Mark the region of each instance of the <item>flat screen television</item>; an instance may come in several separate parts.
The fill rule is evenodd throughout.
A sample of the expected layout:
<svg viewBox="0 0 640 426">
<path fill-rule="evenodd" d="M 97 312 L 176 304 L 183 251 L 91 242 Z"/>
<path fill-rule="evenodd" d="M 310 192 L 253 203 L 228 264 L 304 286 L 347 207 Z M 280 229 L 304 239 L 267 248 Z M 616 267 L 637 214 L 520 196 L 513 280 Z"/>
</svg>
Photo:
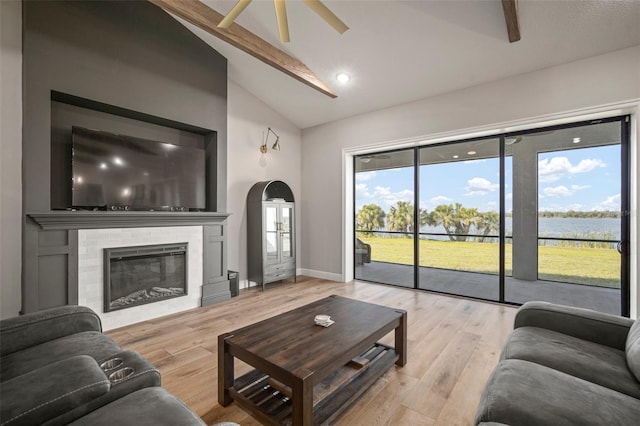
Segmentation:
<svg viewBox="0 0 640 426">
<path fill-rule="evenodd" d="M 171 210 L 180 211 L 205 209 L 205 149 L 186 147 L 97 130 L 72 126 L 72 207 L 77 208 L 120 210 Z"/>
</svg>

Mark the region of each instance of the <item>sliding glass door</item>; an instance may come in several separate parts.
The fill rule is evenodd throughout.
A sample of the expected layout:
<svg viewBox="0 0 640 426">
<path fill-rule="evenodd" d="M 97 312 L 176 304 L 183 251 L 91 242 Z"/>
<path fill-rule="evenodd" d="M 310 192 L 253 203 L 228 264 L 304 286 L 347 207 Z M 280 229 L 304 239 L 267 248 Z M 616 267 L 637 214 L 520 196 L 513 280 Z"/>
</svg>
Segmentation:
<svg viewBox="0 0 640 426">
<path fill-rule="evenodd" d="M 492 300 L 499 300 L 500 244 L 499 226 L 500 222 L 500 140 L 496 138 L 485 139 L 420 148 L 419 186 L 420 190 L 420 225 L 419 288 Z"/>
<path fill-rule="evenodd" d="M 628 303 L 623 296 L 623 278 L 626 267 L 622 241 L 628 241 L 623 204 L 627 203 L 627 194 L 621 189 L 628 175 L 623 148 L 623 120 L 590 123 L 521 134 L 510 138 L 515 142 L 507 146 L 506 151 L 511 160 L 511 169 L 515 199 L 509 214 L 513 237 L 513 274 L 506 282 L 506 302 L 522 303 L 531 300 L 541 300 L 591 308 L 604 312 L 620 314 Z"/>
<path fill-rule="evenodd" d="M 355 278 L 359 279 L 413 288 L 415 280 L 414 273 L 414 261 L 415 257 L 414 242 L 415 223 L 414 218 L 414 194 L 415 190 L 414 177 L 414 150 L 403 150 L 399 151 L 356 157 L 355 162 L 355 235 L 354 248 Z"/>
<path fill-rule="evenodd" d="M 542 300 L 627 315 L 629 304 L 629 243 L 628 116 L 462 141 L 359 156 L 354 157 L 355 181 L 355 278 L 359 279 L 502 302 L 520 304 L 530 300 Z"/>
</svg>

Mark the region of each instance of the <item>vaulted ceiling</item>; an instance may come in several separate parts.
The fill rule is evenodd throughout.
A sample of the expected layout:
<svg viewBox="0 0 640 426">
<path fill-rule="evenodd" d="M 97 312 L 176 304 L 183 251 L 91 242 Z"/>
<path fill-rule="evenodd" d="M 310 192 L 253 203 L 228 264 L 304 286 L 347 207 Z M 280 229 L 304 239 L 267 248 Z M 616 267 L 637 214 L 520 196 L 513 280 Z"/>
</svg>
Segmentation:
<svg viewBox="0 0 640 426">
<path fill-rule="evenodd" d="M 425 1 L 345 0 L 324 0 L 325 4 L 350 27 L 341 36 L 300 0 L 288 0 L 286 4 L 291 41 L 283 45 L 280 41 L 273 1 L 255 0 L 236 18 L 236 23 L 306 65 L 338 96 L 334 100 L 179 17 L 173 16 L 229 60 L 229 79 L 247 90 L 299 127 L 304 128 L 548 67 L 640 44 L 640 0 L 551 0 L 545 1 L 519 0 L 521 41 L 509 43 L 501 0 L 429 0 Z M 205 4 L 224 16 L 235 6 L 236 0 L 203 0 Z M 352 77 L 348 84 L 339 83 L 335 76 L 343 71 Z"/>
</svg>

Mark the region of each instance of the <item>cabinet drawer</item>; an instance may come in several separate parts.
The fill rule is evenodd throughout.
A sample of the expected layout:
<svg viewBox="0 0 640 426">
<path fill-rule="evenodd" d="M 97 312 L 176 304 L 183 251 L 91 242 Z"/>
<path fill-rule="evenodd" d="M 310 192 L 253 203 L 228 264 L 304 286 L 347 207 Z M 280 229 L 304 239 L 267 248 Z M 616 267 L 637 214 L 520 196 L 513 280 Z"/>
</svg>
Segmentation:
<svg viewBox="0 0 640 426">
<path fill-rule="evenodd" d="M 294 267 L 294 263 L 292 262 L 289 262 L 285 263 L 280 263 L 269 265 L 265 265 L 264 269 L 264 273 L 265 275 L 269 274 L 278 273 L 282 271 L 283 270 L 289 269 L 293 269 Z"/>
<path fill-rule="evenodd" d="M 296 276 L 295 275 L 295 269 L 291 268 L 292 269 L 281 269 L 277 271 L 264 274 L 264 282 L 266 283 L 280 280 Z"/>
</svg>

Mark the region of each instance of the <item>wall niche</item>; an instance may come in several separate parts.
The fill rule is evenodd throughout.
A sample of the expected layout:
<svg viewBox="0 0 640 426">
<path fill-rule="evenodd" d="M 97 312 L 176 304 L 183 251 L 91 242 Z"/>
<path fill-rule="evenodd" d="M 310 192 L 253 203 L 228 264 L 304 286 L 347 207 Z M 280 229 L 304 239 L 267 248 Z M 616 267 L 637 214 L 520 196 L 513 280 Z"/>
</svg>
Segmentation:
<svg viewBox="0 0 640 426">
<path fill-rule="evenodd" d="M 216 156 L 218 151 L 216 131 L 178 122 L 59 92 L 51 91 L 51 178 L 50 197 L 52 210 L 64 210 L 72 208 L 72 127 L 74 126 L 184 147 L 203 150 L 205 154 L 204 188 L 205 192 L 205 204 L 201 210 L 211 212 L 217 211 L 217 189 L 215 180 L 217 163 Z"/>
</svg>

